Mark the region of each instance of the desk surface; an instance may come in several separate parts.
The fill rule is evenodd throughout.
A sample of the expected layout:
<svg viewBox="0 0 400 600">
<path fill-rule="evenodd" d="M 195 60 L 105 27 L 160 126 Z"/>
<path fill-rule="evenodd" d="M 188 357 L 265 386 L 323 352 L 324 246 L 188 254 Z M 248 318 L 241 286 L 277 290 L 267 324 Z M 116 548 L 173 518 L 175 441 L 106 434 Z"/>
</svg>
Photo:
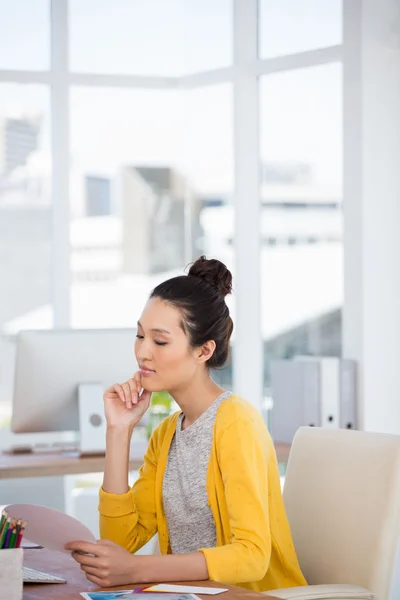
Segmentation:
<svg viewBox="0 0 400 600">
<path fill-rule="evenodd" d="M 0 453 L 0 479 L 52 476 L 72 475 L 89 473 L 104 472 L 104 456 L 89 456 L 81 457 L 76 453 L 72 453 L 41 453 L 19 454 L 10 454 Z M 130 466 L 131 470 L 135 470 L 139 469 L 144 460 L 137 458 L 130 461 Z"/>
<path fill-rule="evenodd" d="M 104 456 L 94 456 L 80 457 L 76 453 L 50 453 L 10 454 L 0 453 L 0 479 L 71 475 L 100 472 L 104 472 Z M 275 447 L 279 463 L 287 463 L 290 449 L 290 444 L 284 444 L 276 443 Z M 130 460 L 130 468 L 132 471 L 140 468 L 143 462 L 143 458 L 135 458 Z"/>
<path fill-rule="evenodd" d="M 37 600 L 41 599 L 64 600 L 75 600 L 82 599 L 79 592 L 100 590 L 99 588 L 87 580 L 77 563 L 68 555 L 43 549 L 39 550 L 24 550 L 24 565 L 61 576 L 67 580 L 67 584 L 24 584 L 23 600 Z M 274 600 L 274 596 L 249 591 L 245 589 L 214 582 L 189 582 L 193 585 L 228 588 L 228 592 L 218 597 L 222 600 L 261 600 Z M 132 585 L 112 589 L 133 589 L 137 585 Z M 209 600 L 211 596 L 198 596 L 204 600 Z"/>
</svg>

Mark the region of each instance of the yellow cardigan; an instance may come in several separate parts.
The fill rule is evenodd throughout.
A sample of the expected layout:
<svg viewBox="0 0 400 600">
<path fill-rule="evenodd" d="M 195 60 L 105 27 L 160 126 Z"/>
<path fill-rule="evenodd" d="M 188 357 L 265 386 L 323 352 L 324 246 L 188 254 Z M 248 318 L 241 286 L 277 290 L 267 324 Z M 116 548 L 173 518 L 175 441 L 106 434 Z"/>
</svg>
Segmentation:
<svg viewBox="0 0 400 600">
<path fill-rule="evenodd" d="M 263 591 L 306 584 L 298 563 L 282 499 L 277 461 L 273 443 L 261 417 L 251 404 L 234 395 L 220 404 L 214 426 L 213 441 L 207 476 L 207 493 L 216 528 L 216 547 L 199 549 L 205 555 L 210 579 L 224 583 L 234 584 L 258 591 Z M 163 509 L 162 486 L 170 444 L 175 433 L 178 412 L 163 421 L 154 432 L 145 455 L 139 478 L 129 492 L 120 495 L 110 494 L 100 490 L 100 535 L 102 539 L 110 539 L 132 552 L 137 551 L 158 532 L 161 554 L 171 553 L 167 524 Z"/>
</svg>

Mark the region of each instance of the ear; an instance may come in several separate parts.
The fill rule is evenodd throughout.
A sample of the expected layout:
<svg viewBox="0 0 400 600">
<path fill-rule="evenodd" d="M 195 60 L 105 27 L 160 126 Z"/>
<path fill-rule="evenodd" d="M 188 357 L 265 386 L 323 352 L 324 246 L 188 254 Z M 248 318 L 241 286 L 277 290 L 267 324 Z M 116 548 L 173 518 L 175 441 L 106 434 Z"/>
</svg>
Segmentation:
<svg viewBox="0 0 400 600">
<path fill-rule="evenodd" d="M 215 351 L 216 345 L 214 340 L 210 340 L 195 350 L 195 354 L 196 362 L 200 364 L 207 362 L 211 357 Z"/>
</svg>

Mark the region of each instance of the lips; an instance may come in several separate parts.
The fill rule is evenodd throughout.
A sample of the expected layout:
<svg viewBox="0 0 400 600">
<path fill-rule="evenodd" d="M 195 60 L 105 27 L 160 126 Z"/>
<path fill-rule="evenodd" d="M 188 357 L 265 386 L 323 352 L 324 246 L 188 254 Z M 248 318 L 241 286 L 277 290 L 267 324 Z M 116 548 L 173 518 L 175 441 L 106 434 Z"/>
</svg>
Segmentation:
<svg viewBox="0 0 400 600">
<path fill-rule="evenodd" d="M 155 371 L 147 368 L 143 366 L 140 366 L 140 372 L 142 376 L 149 376 L 155 373 Z"/>
</svg>

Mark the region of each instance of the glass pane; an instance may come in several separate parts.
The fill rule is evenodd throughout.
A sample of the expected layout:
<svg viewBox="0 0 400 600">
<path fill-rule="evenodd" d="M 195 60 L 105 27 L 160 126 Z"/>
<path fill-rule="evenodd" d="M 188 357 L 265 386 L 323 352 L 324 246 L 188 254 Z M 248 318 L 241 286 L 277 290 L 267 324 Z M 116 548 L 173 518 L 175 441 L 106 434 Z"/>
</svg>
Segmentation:
<svg viewBox="0 0 400 600">
<path fill-rule="evenodd" d="M 115 0 L 111 3 L 107 0 L 70 0 L 70 63 L 72 71 L 102 73 L 174 76 L 228 66 L 232 61 L 232 0 L 192 0 L 188 2 L 180 0 Z"/>
<path fill-rule="evenodd" d="M 336 45 L 342 43 L 342 0 L 259 0 L 259 50 L 261 58 L 268 58 L 286 55 Z"/>
<path fill-rule="evenodd" d="M 199 88 L 186 92 L 183 128 L 184 132 L 184 151 L 181 164 L 202 200 L 202 207 L 199 219 L 202 243 L 198 248 L 198 255 L 202 249 L 208 257 L 217 258 L 226 264 L 231 271 L 235 282 L 233 236 L 234 238 L 234 220 L 232 200 L 233 184 L 233 111 L 232 90 L 230 84 L 221 84 L 203 88 Z M 215 380 L 229 390 L 232 385 L 232 362 L 227 367 L 213 374 Z M 235 322 L 235 298 L 233 294 L 226 299 L 232 316 Z"/>
<path fill-rule="evenodd" d="M 0 0 L 0 69 L 43 70 L 49 69 L 50 61 L 50 7 L 49 0 Z"/>
<path fill-rule="evenodd" d="M 284 358 L 299 354 L 341 355 L 341 309 L 343 301 L 342 192 L 342 138 L 341 65 L 333 64 L 263 77 L 261 83 L 262 222 L 262 288 L 264 313 L 262 326 L 265 348 L 265 385 L 269 384 L 269 363 L 272 358 Z"/>
<path fill-rule="evenodd" d="M 52 326 L 52 312 L 50 298 L 51 193 L 50 125 L 49 92 L 45 86 L 10 84 L 0 84 L 0 279 L 2 292 L 0 296 L 0 426 L 3 411 L 10 415 L 12 394 L 15 334 L 21 329 Z"/>
<path fill-rule="evenodd" d="M 159 282 L 182 271 L 189 262 L 204 252 L 232 264 L 231 223 L 224 216 L 224 209 L 229 211 L 232 186 L 232 108 L 231 85 L 225 84 L 195 91 L 175 90 L 137 90 L 74 88 L 71 95 L 72 158 L 71 179 L 72 216 L 71 230 L 73 282 L 71 292 L 73 327 L 103 327 L 134 326 L 152 288 Z M 219 230 L 215 224 L 223 219 Z"/>
</svg>

